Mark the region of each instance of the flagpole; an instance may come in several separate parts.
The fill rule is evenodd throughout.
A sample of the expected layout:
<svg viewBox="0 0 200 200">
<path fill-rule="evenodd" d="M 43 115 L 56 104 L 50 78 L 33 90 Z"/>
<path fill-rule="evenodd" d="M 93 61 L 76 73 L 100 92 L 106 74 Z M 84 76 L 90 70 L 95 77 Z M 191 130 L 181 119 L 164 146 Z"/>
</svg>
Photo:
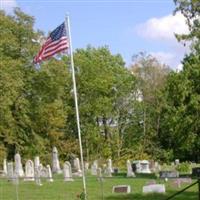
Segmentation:
<svg viewBox="0 0 200 200">
<path fill-rule="evenodd" d="M 85 177 L 84 162 L 83 157 L 82 142 L 81 138 L 80 123 L 79 113 L 78 104 L 77 92 L 76 85 L 75 73 L 74 66 L 73 53 L 72 44 L 70 28 L 70 24 L 69 15 L 67 15 L 65 19 L 65 26 L 67 30 L 66 30 L 68 34 L 69 40 L 70 58 L 71 67 L 72 71 L 73 87 L 75 103 L 76 115 L 77 122 L 78 136 L 79 140 L 80 154 L 81 158 L 82 172 L 82 177 L 84 193 L 84 200 L 87 200 L 86 183 Z"/>
</svg>

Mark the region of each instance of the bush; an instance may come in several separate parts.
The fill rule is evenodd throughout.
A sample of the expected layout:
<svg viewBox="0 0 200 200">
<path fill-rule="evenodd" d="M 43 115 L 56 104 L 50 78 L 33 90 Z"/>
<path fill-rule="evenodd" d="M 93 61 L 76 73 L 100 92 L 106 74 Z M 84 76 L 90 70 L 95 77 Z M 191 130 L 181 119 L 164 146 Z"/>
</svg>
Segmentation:
<svg viewBox="0 0 200 200">
<path fill-rule="evenodd" d="M 180 164 L 176 166 L 176 170 L 179 172 L 182 172 L 187 173 L 191 172 L 191 167 L 189 163 L 187 162 L 182 162 L 184 163 L 180 163 Z"/>
</svg>

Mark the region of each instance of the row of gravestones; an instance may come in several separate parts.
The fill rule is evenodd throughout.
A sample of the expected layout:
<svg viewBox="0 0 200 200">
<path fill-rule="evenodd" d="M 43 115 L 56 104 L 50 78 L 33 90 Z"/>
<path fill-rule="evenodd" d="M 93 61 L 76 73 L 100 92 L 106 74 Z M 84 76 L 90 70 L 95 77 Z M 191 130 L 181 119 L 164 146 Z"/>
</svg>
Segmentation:
<svg viewBox="0 0 200 200">
<path fill-rule="evenodd" d="M 25 182 L 26 181 L 33 181 L 35 180 L 38 185 L 41 185 L 41 182 L 40 177 L 46 178 L 49 182 L 53 182 L 52 173 L 53 170 L 53 173 L 63 173 L 64 175 L 64 181 L 72 181 L 72 168 L 70 162 L 66 161 L 63 166 L 63 170 L 61 170 L 59 161 L 58 156 L 58 152 L 55 146 L 53 149 L 52 156 L 52 172 L 49 164 L 45 168 L 40 162 L 40 160 L 38 156 L 35 157 L 34 162 L 32 160 L 28 160 L 25 164 L 25 172 L 24 172 L 21 161 L 21 157 L 19 153 L 17 153 L 14 157 L 14 165 L 12 161 L 7 163 L 6 159 L 4 159 L 3 166 L 3 173 L 5 177 L 6 175 L 10 181 L 11 179 L 14 183 L 15 182 L 17 181 L 19 177 L 24 177 Z M 82 172 L 80 168 L 80 163 L 78 158 L 77 157 L 74 161 L 74 165 L 76 170 L 74 174 L 75 175 L 82 176 Z"/>
<path fill-rule="evenodd" d="M 19 168 L 17 167 L 15 163 L 15 168 L 14 170 L 13 162 L 8 162 L 6 165 L 6 160 L 4 160 L 4 172 L 8 179 L 9 180 L 14 182 L 15 184 L 19 177 L 24 177 L 24 181 L 35 181 L 37 185 L 41 185 L 41 178 L 46 178 L 47 181 L 52 182 L 53 182 L 52 174 L 50 165 L 47 165 L 47 167 L 43 167 L 42 163 L 37 166 L 37 163 L 34 167 L 34 164 L 32 160 L 28 160 L 25 165 L 25 174 L 21 167 Z M 64 181 L 73 181 L 72 174 L 71 166 L 70 162 L 66 161 L 63 166 L 63 170 L 60 171 L 60 173 L 63 173 L 64 177 Z M 17 157 L 20 155 L 16 155 Z"/>
<path fill-rule="evenodd" d="M 156 161 L 153 168 L 152 166 L 150 171 L 150 165 L 149 161 L 145 160 L 140 161 L 134 161 L 131 163 L 128 159 L 127 161 L 127 177 L 135 177 L 135 172 L 140 173 L 151 173 L 151 171 L 160 171 L 160 166 Z M 50 166 L 44 167 L 40 164 L 39 157 L 37 157 L 39 156 L 35 157 L 34 163 L 30 160 L 28 160 L 25 166 L 25 177 L 36 176 L 33 174 L 41 174 L 41 176 L 46 177 L 50 180 L 51 180 L 52 175 Z M 15 154 L 15 170 L 12 170 L 14 164 L 10 163 L 6 164 L 6 161 L 4 161 L 4 171 L 5 173 L 8 166 L 9 176 L 13 177 L 13 173 L 15 176 L 22 177 L 24 176 L 23 168 L 21 162 L 21 158 L 19 154 Z M 54 147 L 52 153 L 52 172 L 55 173 L 61 173 L 65 171 L 61 170 L 59 161 L 58 152 L 56 147 Z M 74 175 L 80 176 L 81 178 L 82 174 L 82 170 L 81 170 L 79 158 L 75 158 L 73 162 Z M 112 177 L 112 172 L 113 174 L 114 170 L 112 166 L 112 160 L 108 158 L 108 162 L 106 166 L 105 168 L 104 166 L 104 172 L 105 176 L 110 177 Z M 101 171 L 102 171 L 98 166 L 98 162 L 96 159 L 91 166 L 91 174 L 93 175 L 97 175 L 101 176 Z M 89 164 L 90 163 L 86 162 L 84 168 L 85 166 L 85 170 L 89 170 Z M 71 168 L 71 166 L 67 168 Z M 65 168 L 64 166 L 63 169 Z"/>
</svg>

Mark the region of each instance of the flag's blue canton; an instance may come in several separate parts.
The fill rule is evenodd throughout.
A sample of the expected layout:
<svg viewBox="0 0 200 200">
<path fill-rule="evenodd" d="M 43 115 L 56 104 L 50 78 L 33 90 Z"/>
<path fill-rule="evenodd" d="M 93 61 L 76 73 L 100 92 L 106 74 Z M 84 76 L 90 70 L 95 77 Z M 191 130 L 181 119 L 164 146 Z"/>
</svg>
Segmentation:
<svg viewBox="0 0 200 200">
<path fill-rule="evenodd" d="M 65 23 L 62 23 L 61 25 L 56 28 L 52 33 L 51 31 L 50 37 L 52 40 L 53 41 L 59 40 L 61 37 L 66 36 L 66 34 Z"/>
</svg>

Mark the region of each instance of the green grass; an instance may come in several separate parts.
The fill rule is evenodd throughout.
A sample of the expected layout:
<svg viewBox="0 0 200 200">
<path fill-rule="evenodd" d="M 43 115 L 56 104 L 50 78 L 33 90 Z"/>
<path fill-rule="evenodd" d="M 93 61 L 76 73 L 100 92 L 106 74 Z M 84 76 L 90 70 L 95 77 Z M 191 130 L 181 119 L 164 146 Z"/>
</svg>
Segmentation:
<svg viewBox="0 0 200 200">
<path fill-rule="evenodd" d="M 140 176 L 136 178 L 126 178 L 122 176 L 118 176 L 110 178 L 104 178 L 103 182 L 99 182 L 96 177 L 88 176 L 86 180 L 87 180 L 87 184 L 88 200 L 144 200 L 164 200 L 170 195 L 177 191 L 182 189 L 188 185 L 184 183 L 181 188 L 173 187 L 170 181 L 165 184 L 167 193 L 163 195 L 157 194 L 142 195 L 142 188 L 145 184 L 147 182 L 153 178 L 152 176 Z M 18 186 L 15 185 L 5 179 L 0 179 L 0 200 L 74 200 L 78 200 L 77 195 L 82 192 L 82 179 L 80 178 L 75 179 L 74 182 L 64 182 L 62 176 L 56 176 L 53 183 L 49 183 L 44 180 L 42 181 L 43 185 L 39 186 L 35 185 L 35 182 L 25 182 L 21 179 Z M 182 194 L 173 199 L 175 200 L 198 200 L 197 185 L 196 185 L 191 188 Z M 112 186 L 117 185 L 125 185 L 123 184 L 130 185 L 132 190 L 130 194 L 112 194 Z M 158 180 L 157 183 L 164 183 L 164 180 Z M 18 199 L 17 198 L 17 192 L 18 194 Z M 102 193 L 103 195 L 104 198 L 102 198 Z"/>
</svg>

